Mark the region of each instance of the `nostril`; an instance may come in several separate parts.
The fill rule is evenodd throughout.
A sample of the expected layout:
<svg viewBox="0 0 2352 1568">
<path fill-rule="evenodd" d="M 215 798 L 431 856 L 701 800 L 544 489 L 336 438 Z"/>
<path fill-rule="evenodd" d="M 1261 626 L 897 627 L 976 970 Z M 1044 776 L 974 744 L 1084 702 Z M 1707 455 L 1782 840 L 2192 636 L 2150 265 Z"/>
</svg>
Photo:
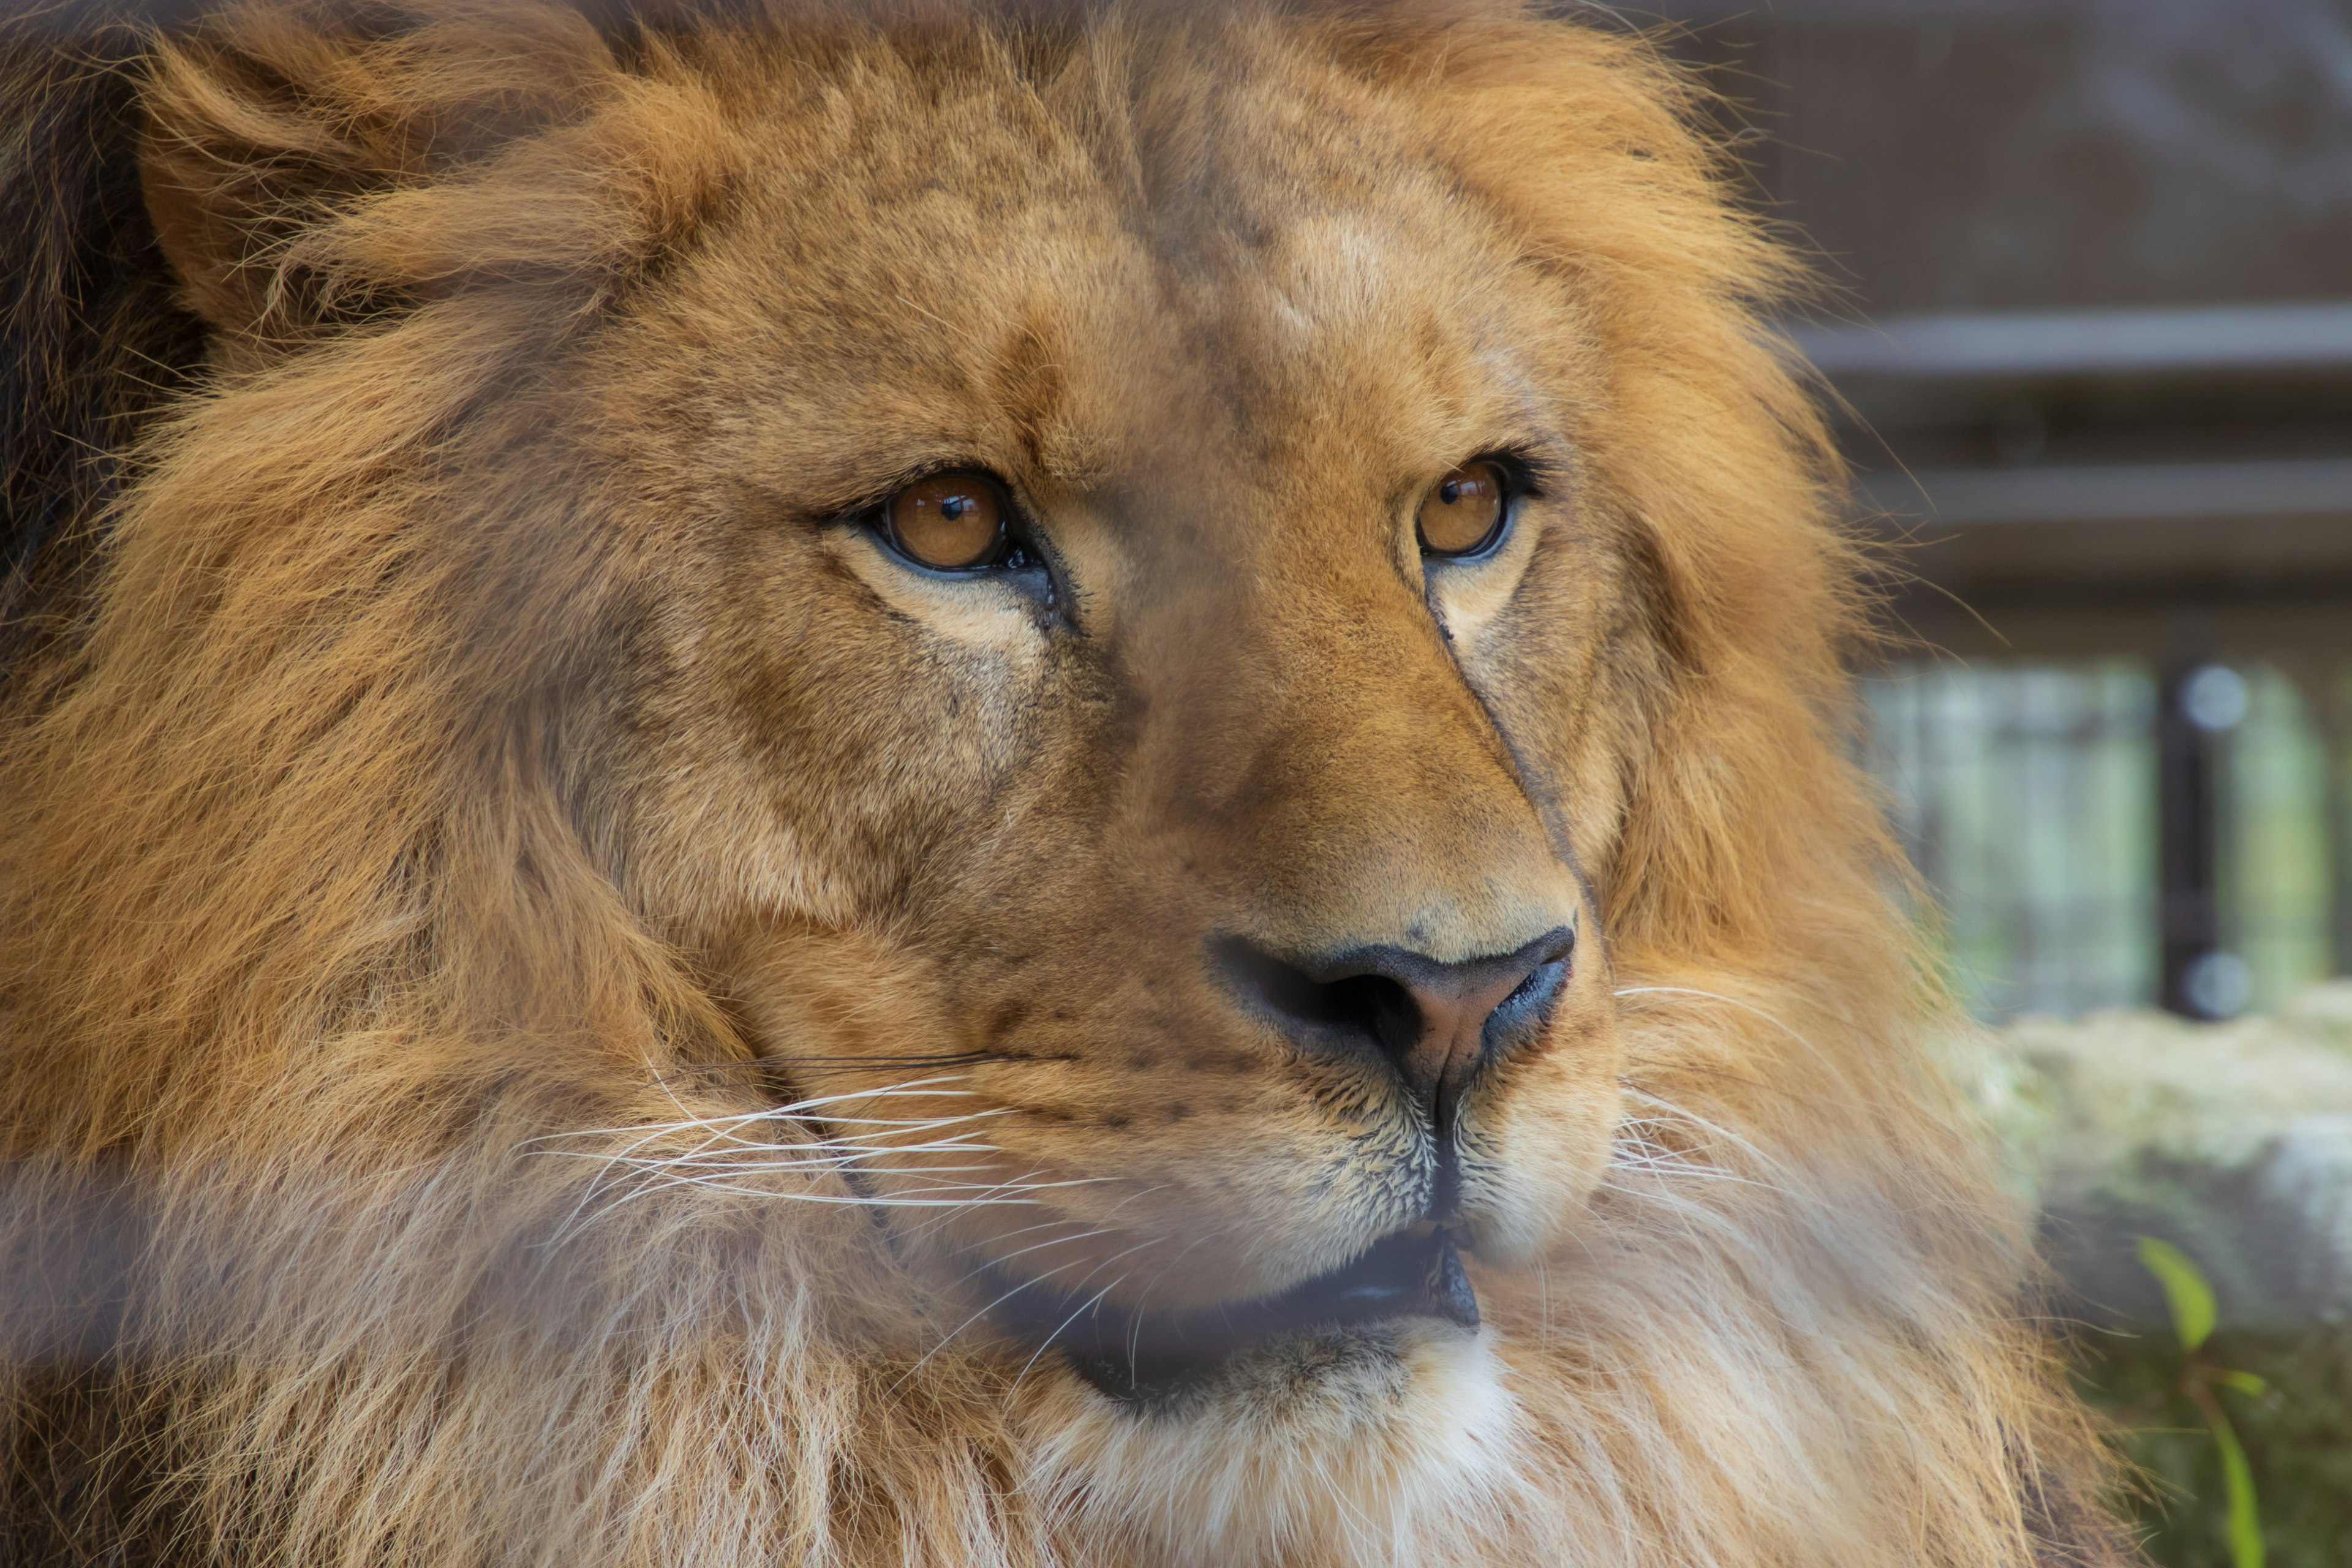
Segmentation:
<svg viewBox="0 0 2352 1568">
<path fill-rule="evenodd" d="M 1481 1027 L 1482 1038 L 1491 1046 L 1503 1046 L 1543 1023 L 1564 985 L 1569 969 L 1569 960 L 1564 955 L 1537 964 L 1487 1014 Z"/>
<path fill-rule="evenodd" d="M 1508 1006 L 1532 997 L 1538 992 L 1557 983 L 1559 973 L 1559 966 L 1555 963 L 1539 965 L 1530 971 L 1497 1006 Z"/>
<path fill-rule="evenodd" d="M 1404 984 L 1383 974 L 1360 973 L 1323 981 L 1243 939 L 1228 938 L 1215 943 L 1218 966 L 1234 990 L 1246 1002 L 1269 1014 L 1290 1032 L 1370 1046 L 1391 1055 L 1409 1049 L 1424 1026 L 1420 1008 Z"/>
</svg>

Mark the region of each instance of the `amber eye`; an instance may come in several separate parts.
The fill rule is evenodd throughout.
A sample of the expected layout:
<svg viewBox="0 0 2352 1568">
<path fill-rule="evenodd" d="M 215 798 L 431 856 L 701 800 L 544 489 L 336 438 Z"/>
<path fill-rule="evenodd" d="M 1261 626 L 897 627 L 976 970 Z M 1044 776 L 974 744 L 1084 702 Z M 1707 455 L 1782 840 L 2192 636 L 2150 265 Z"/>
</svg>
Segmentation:
<svg viewBox="0 0 2352 1568">
<path fill-rule="evenodd" d="M 879 521 L 888 541 L 899 552 L 919 564 L 940 570 L 969 570 L 995 563 L 1007 542 L 1010 510 L 995 479 L 977 470 L 955 470 L 921 479 L 893 494 L 883 507 Z"/>
<path fill-rule="evenodd" d="M 1426 555 L 1457 557 L 1476 553 L 1493 542 L 1504 523 L 1506 506 L 1504 477 L 1496 463 L 1475 460 L 1448 473 L 1425 494 L 1415 520 L 1421 545 Z"/>
</svg>

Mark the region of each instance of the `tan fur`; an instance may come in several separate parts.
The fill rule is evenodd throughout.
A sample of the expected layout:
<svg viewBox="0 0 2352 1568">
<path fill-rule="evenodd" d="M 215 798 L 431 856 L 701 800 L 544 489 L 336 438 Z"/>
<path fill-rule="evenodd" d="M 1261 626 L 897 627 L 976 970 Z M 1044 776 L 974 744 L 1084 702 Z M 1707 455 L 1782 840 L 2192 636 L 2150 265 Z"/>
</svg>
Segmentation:
<svg viewBox="0 0 2352 1568">
<path fill-rule="evenodd" d="M 401 13 L 236 5 L 143 47 L 142 175 L 163 251 L 212 335 L 205 386 L 165 410 L 112 512 L 87 626 L 19 681 L 0 763 L 0 1039 L 13 1256 L 46 1282 L 17 1305 L 15 1453 L 26 1475 L 80 1441 L 83 1480 L 16 1485 L 58 1540 L 182 1561 L 283 1564 L 1489 1563 L 1764 1568 L 2124 1561 L 2095 1506 L 2102 1462 L 2022 1314 L 2027 1245 L 1925 1044 L 1939 1008 L 1885 894 L 1895 861 L 1844 744 L 1856 561 L 1826 518 L 1836 476 L 1816 416 L 1758 321 L 1797 274 L 1727 196 L 1685 80 L 1635 39 L 1491 8 L 727 11 L 609 34 L 560 5 L 427 3 Z M 1379 1085 L 1289 1053 L 1217 990 L 1204 942 L 1399 942 L 1448 960 L 1503 950 L 1555 916 L 1580 925 L 1572 988 L 1541 1047 L 1496 1067 L 1464 1110 L 1465 1202 L 1484 1328 L 1407 1324 L 1254 1358 L 1167 1408 L 1115 1405 L 987 1311 L 974 1260 L 1166 1306 L 1277 1291 L 1399 1226 L 1417 1152 Z M 912 574 L 837 514 L 945 461 L 1003 473 L 1057 552 L 1060 601 Z M 1512 442 L 1543 455 L 1546 484 L 1492 563 L 1423 571 L 1411 540 L 1415 498 L 1454 463 Z"/>
</svg>

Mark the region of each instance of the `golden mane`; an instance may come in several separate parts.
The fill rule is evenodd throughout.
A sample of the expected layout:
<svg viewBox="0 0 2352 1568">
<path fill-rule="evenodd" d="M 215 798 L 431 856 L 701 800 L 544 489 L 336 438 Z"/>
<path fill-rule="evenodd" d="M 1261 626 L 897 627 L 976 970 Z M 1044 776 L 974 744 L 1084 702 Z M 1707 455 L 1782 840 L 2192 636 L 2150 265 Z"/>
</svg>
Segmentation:
<svg viewBox="0 0 2352 1568">
<path fill-rule="evenodd" d="M 142 156 L 197 201 L 234 185 L 251 255 L 169 238 L 178 306 L 145 276 L 122 342 L 158 342 L 188 307 L 215 323 L 205 366 L 114 425 L 120 478 L 48 461 L 77 515 L 17 576 L 44 621 L 13 672 L 0 752 L 0 1084 L 12 1464 L 0 1555 L 34 1562 L 102 1544 L 155 1562 L 300 1564 L 1238 1562 L 1241 1515 L 1265 1561 L 2017 1565 L 2127 1561 L 2096 1504 L 2105 1464 L 2026 1315 L 2030 1246 L 1927 1040 L 1945 1016 L 1886 893 L 1898 862 L 1847 747 L 1846 656 L 1866 626 L 1857 550 L 1830 524 L 1838 471 L 1810 395 L 1759 321 L 1803 279 L 1694 126 L 1697 89 L 1641 39 L 1483 6 L 989 15 L 912 5 L 883 24 L 817 7 L 614 24 L 564 5 L 417 3 L 368 13 L 257 5 L 119 38 L 114 67 L 43 78 L 42 105 L 115 94 L 111 170 Z M 1078 1391 L 956 1327 L 970 1308 L 898 1261 L 829 1168 L 759 1190 L 623 1184 L 601 1155 L 685 1145 L 730 1115 L 821 1148 L 824 1085 L 795 1081 L 781 1112 L 739 1005 L 677 932 L 646 917 L 583 797 L 575 728 L 633 653 L 611 630 L 670 541 L 593 526 L 606 503 L 587 447 L 553 472 L 541 438 L 570 365 L 714 225 L 761 154 L 742 105 L 781 74 L 808 95 L 912 92 L 959 68 L 1022 83 L 1050 137 L 1121 145 L 1181 119 L 1189 72 L 1321 59 L 1369 98 L 1450 90 L 1426 119 L 1458 177 L 1591 301 L 1575 353 L 1601 392 L 1581 414 L 1595 508 L 1627 522 L 1621 700 L 1578 720 L 1622 790 L 1594 879 L 1615 979 L 1625 1110 L 1591 1210 L 1542 1271 L 1491 1286 L 1515 1413 L 1479 1478 L 1441 1454 L 1420 1491 L 1338 1477 L 1319 1490 L 1264 1448 L 1107 1425 Z M 852 1042 L 894 972 L 874 962 L 807 977 L 805 1026 Z M 19 27 L 8 69 L 55 58 L 69 43 Z M 33 281 L 12 302 L 12 344 L 58 286 Z"/>
</svg>

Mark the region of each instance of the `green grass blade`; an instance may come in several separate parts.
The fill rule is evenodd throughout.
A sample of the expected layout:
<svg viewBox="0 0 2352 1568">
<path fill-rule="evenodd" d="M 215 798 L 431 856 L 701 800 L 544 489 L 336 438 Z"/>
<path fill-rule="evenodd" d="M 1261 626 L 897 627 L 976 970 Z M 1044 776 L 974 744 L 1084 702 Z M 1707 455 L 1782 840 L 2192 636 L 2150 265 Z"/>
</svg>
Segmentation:
<svg viewBox="0 0 2352 1568">
<path fill-rule="evenodd" d="M 2137 1243 L 2139 1260 L 2158 1280 L 2166 1293 L 2173 1322 L 2185 1352 L 2195 1352 L 2210 1334 L 2218 1319 L 2215 1301 L 2210 1284 L 2193 1261 L 2173 1245 L 2150 1236 L 2140 1236 Z"/>
<path fill-rule="evenodd" d="M 2218 1411 L 2206 1411 L 2206 1425 L 2213 1428 L 2213 1442 L 2221 1450 L 2221 1478 L 2230 1498 L 2230 1568 L 2263 1568 L 2263 1518 L 2253 1507 L 2253 1470 L 2246 1463 L 2246 1451 L 2237 1444 L 2237 1433 L 2230 1426 L 2230 1417 Z"/>
<path fill-rule="evenodd" d="M 2233 1568 L 2263 1568 L 2264 1547 L 2250 1467 L 2242 1448 L 2227 1417 L 2214 1408 L 2207 1410 L 2207 1417 L 2220 1451 L 2224 1476 L 2228 1513 L 2228 1537 Z"/>
</svg>

